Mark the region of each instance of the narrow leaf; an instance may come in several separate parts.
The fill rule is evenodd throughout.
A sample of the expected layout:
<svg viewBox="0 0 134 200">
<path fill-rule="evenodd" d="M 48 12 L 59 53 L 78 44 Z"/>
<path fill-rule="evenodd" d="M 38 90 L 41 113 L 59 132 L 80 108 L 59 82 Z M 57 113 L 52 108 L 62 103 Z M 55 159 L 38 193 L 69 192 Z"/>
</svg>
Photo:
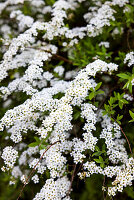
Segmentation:
<svg viewBox="0 0 134 200">
<path fill-rule="evenodd" d="M 129 79 L 130 78 L 129 75 L 128 75 L 124 73 L 117 74 L 118 77 L 125 79 Z"/>
<path fill-rule="evenodd" d="M 101 87 L 102 83 L 101 81 L 100 84 L 99 82 L 95 88 L 95 90 L 97 90 Z"/>
</svg>

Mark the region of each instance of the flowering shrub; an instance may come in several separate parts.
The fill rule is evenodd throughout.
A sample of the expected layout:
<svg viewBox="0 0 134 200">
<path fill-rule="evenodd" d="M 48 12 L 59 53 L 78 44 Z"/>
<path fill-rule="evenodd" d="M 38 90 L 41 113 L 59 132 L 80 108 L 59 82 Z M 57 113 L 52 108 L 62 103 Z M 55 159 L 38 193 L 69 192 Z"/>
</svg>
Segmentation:
<svg viewBox="0 0 134 200">
<path fill-rule="evenodd" d="M 101 0 L 24 0 L 7 0 L 0 3 L 0 42 L 1 46 L 0 53 L 0 85 L 1 117 L 0 121 L 1 147 L 1 188 L 8 184 L 8 190 L 2 189 L 1 196 L 1 200 L 7 199 L 60 200 L 78 199 L 82 200 L 93 199 L 113 199 L 116 194 L 119 199 L 134 199 L 134 193 L 132 188 L 132 184 L 134 179 L 134 165 L 133 150 L 134 138 L 133 134 L 134 130 L 133 124 L 134 120 L 133 96 L 134 74 L 134 0 L 113 0 L 109 1 Z M 95 188 L 94 184 L 101 186 L 102 190 Z"/>
</svg>

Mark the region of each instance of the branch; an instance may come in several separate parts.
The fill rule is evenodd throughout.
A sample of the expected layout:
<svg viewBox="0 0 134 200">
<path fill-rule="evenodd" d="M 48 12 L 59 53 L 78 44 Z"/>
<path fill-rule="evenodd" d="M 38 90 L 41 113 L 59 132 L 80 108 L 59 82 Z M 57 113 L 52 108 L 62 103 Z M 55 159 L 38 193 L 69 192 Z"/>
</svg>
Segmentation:
<svg viewBox="0 0 134 200">
<path fill-rule="evenodd" d="M 31 172 L 28 177 L 20 192 L 19 197 L 16 199 L 19 200 L 19 198 L 20 198 L 23 191 L 26 185 L 31 177 L 35 171 L 37 166 L 42 159 L 45 153 L 54 145 L 60 141 L 57 141 L 55 142 L 48 147 L 44 152 L 37 163 L 36 164 Z"/>
<path fill-rule="evenodd" d="M 67 196 L 69 196 L 72 186 L 73 181 L 75 176 L 76 166 L 76 164 L 75 164 L 73 172 L 71 179 L 71 181 L 70 186 L 68 191 Z"/>
<path fill-rule="evenodd" d="M 133 153 L 131 147 L 131 146 L 128 139 L 121 126 L 118 124 L 120 127 L 121 131 L 125 137 L 129 146 L 129 149 L 132 155 L 133 155 Z"/>
<path fill-rule="evenodd" d="M 60 60 L 62 60 L 70 64 L 73 64 L 73 62 L 64 57 L 57 54 L 52 54 L 52 52 L 48 50 L 44 50 L 40 48 L 36 47 L 25 47 L 27 48 L 31 48 L 36 49 L 42 51 L 44 51 L 51 54 L 52 56 Z"/>
<path fill-rule="evenodd" d="M 73 62 L 69 60 L 68 59 L 56 54 L 53 54 L 53 57 L 58 58 L 56 59 L 62 60 L 69 63 L 69 64 L 73 64 Z"/>
<path fill-rule="evenodd" d="M 130 143 L 126 135 L 121 126 L 116 120 L 112 115 L 112 117 L 116 122 L 119 126 L 121 131 L 125 137 L 127 141 L 129 148 L 130 152 L 132 155 L 133 157 L 133 154 Z"/>
</svg>

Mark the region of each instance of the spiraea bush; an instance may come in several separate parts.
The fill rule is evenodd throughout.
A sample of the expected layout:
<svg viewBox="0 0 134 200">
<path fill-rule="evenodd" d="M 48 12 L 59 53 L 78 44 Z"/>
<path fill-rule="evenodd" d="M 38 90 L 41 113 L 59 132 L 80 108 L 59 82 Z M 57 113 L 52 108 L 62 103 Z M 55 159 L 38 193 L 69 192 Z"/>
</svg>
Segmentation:
<svg viewBox="0 0 134 200">
<path fill-rule="evenodd" d="M 134 177 L 134 160 L 133 156 L 134 150 L 134 82 L 134 0 L 29 0 L 1 0 L 0 5 L 0 119 L 0 150 L 1 158 L 0 163 L 1 167 L 0 178 L 0 200 L 68 200 L 106 200 L 110 199 L 119 200 L 134 199 L 133 183 Z"/>
</svg>

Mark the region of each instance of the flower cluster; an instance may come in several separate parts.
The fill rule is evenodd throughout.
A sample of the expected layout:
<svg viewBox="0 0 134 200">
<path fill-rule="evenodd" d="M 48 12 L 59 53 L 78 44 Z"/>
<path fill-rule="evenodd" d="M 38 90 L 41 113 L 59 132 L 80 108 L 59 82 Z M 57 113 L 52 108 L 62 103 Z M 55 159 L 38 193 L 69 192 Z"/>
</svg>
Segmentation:
<svg viewBox="0 0 134 200">
<path fill-rule="evenodd" d="M 59 200 L 64 199 L 64 198 L 66 195 L 69 189 L 70 183 L 67 178 L 68 177 L 62 177 L 64 178 L 60 178 L 55 181 L 53 180 L 55 179 L 47 179 L 47 180 L 45 184 L 41 190 L 39 194 L 38 192 L 34 199 L 35 200 L 39 200 L 48 199 L 55 200 L 53 199 Z"/>
<path fill-rule="evenodd" d="M 98 0 L 59 0 L 55 1 L 35 0 L 7 0 L 4 2 L 0 3 L 0 42 L 1 46 L 0 55 L 0 95 L 1 109 L 0 130 L 2 135 L 0 152 L 4 165 L 1 169 L 4 172 L 9 171 L 10 176 L 9 181 L 10 185 L 19 184 L 19 179 L 27 187 L 33 183 L 42 188 L 33 198 L 33 200 L 71 200 L 71 195 L 73 184 L 75 177 L 82 179 L 89 177 L 93 174 L 100 174 L 106 177 L 109 187 L 104 189 L 109 196 L 114 196 L 118 192 L 122 192 L 124 187 L 131 186 L 134 179 L 134 159 L 128 154 L 126 146 L 129 142 L 120 124 L 124 114 L 122 110 L 128 115 L 127 108 L 133 104 L 133 96 L 132 94 L 134 82 L 133 72 L 134 68 L 132 70 L 132 75 L 124 87 L 123 87 L 124 82 L 117 77 L 114 79 L 117 70 L 122 71 L 123 69 L 122 65 L 127 65 L 132 68 L 134 64 L 134 52 L 130 50 L 131 45 L 128 41 L 134 30 L 128 30 L 128 34 L 124 34 L 131 20 L 126 20 L 128 24 L 124 27 L 123 23 L 115 21 L 122 17 L 117 17 L 119 9 L 121 12 L 121 16 L 124 16 L 123 21 L 128 15 L 128 6 L 130 15 L 132 10 L 128 0 L 96 1 Z M 123 53 L 118 50 L 119 46 L 115 51 L 113 43 L 118 43 L 123 34 L 129 47 L 129 51 Z M 75 21 L 78 17 L 79 13 L 80 20 Z M 124 60 L 119 60 L 126 55 Z M 118 94 L 123 90 L 123 95 Z M 114 88 L 118 92 L 117 96 Z M 110 184 L 111 177 L 113 182 Z"/>
<path fill-rule="evenodd" d="M 6 166 L 6 170 L 10 170 L 8 169 L 13 168 L 14 165 L 16 161 L 16 160 L 18 157 L 18 153 L 15 149 L 14 150 L 12 146 L 9 146 L 5 147 L 3 151 L 2 156 L 1 156 L 4 161 L 4 162 Z"/>
<path fill-rule="evenodd" d="M 126 56 L 124 60 L 124 63 L 128 63 L 128 65 L 129 67 L 133 65 L 134 65 L 134 52 L 129 52 L 131 53 L 126 54 Z"/>
</svg>

